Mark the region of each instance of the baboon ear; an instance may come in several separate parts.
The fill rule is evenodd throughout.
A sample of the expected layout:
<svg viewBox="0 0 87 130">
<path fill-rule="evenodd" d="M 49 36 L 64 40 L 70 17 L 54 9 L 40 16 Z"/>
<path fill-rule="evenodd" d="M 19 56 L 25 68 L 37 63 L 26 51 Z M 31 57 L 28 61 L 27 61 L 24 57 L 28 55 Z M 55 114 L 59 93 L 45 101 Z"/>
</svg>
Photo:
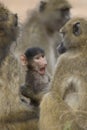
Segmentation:
<svg viewBox="0 0 87 130">
<path fill-rule="evenodd" d="M 39 11 L 41 12 L 44 11 L 45 7 L 47 3 L 48 2 L 42 1 L 40 1 Z"/>
<path fill-rule="evenodd" d="M 79 36 L 81 33 L 81 31 L 80 22 L 78 22 L 74 24 L 73 27 L 73 33 L 75 36 Z"/>
<path fill-rule="evenodd" d="M 21 62 L 23 66 L 27 65 L 28 63 L 28 62 L 26 57 L 23 53 L 20 57 Z"/>
</svg>

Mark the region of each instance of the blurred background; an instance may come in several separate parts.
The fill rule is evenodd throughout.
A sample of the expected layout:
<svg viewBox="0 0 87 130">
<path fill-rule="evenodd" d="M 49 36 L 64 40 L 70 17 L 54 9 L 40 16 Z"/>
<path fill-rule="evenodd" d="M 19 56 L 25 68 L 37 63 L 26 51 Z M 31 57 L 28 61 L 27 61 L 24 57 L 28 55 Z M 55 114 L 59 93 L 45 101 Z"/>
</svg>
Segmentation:
<svg viewBox="0 0 87 130">
<path fill-rule="evenodd" d="M 15 13 L 17 13 L 19 17 L 20 22 L 22 22 L 23 23 L 26 19 L 27 15 L 27 11 L 28 12 L 34 8 L 35 8 L 36 4 L 37 6 L 40 0 L 0 0 L 1 2 L 5 4 L 6 7 L 7 5 L 7 9 L 8 8 Z M 78 16 L 87 17 L 87 0 L 67 0 L 71 3 L 72 7 L 71 11 L 72 17 L 74 16 Z"/>
</svg>

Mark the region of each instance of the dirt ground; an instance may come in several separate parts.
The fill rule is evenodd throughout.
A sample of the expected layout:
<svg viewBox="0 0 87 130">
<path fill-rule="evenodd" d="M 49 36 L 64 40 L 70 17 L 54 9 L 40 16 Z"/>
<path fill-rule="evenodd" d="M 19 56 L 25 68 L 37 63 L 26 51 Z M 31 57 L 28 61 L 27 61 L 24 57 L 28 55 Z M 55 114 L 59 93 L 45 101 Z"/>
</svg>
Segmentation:
<svg viewBox="0 0 87 130">
<path fill-rule="evenodd" d="M 12 12 L 13 10 L 13 12 L 18 14 L 19 18 L 20 21 L 23 22 L 26 20 L 27 16 L 27 12 L 29 12 L 29 11 L 37 6 L 40 0 L 0 0 L 0 1 L 4 3 L 6 7 L 7 6 Z M 78 16 L 87 17 L 87 0 L 68 0 L 71 4 L 72 5 L 72 9 L 71 12 L 72 16 Z"/>
</svg>

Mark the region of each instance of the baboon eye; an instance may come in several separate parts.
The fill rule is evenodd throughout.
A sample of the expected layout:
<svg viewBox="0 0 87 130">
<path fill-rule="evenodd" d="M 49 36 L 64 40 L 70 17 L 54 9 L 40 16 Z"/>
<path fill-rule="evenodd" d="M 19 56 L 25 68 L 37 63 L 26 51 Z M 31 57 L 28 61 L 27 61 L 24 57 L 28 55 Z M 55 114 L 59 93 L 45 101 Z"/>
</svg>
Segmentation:
<svg viewBox="0 0 87 130">
<path fill-rule="evenodd" d="M 75 36 L 79 36 L 81 33 L 81 31 L 80 22 L 78 22 L 74 24 L 73 27 L 73 33 Z"/>
<path fill-rule="evenodd" d="M 42 12 L 44 10 L 47 3 L 43 1 L 41 1 L 40 4 L 39 11 Z"/>
</svg>

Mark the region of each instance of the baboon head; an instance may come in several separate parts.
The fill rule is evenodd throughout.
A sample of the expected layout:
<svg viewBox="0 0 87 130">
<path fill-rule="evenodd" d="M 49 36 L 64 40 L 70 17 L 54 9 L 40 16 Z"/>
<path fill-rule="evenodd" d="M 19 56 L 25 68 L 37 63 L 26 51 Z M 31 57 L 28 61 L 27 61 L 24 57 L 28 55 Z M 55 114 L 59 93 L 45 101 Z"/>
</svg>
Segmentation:
<svg viewBox="0 0 87 130">
<path fill-rule="evenodd" d="M 62 26 L 70 19 L 70 9 L 71 7 L 69 3 L 65 0 L 45 0 L 41 1 L 39 10 L 41 14 L 41 19 L 44 23 L 47 28 L 52 31 L 59 30 L 61 27 Z"/>
<path fill-rule="evenodd" d="M 0 5 L 0 47 L 4 47 L 2 46 L 12 43 L 12 41 L 16 40 L 16 39 L 18 32 L 18 21 L 17 14 L 13 14 L 5 7 L 4 6 L 1 2 Z"/>
<path fill-rule="evenodd" d="M 69 50 L 73 48 L 78 48 L 86 46 L 85 47 L 87 46 L 86 43 L 87 45 L 87 20 L 86 20 L 82 18 L 74 18 L 72 19 L 68 22 L 67 22 L 65 26 L 61 28 L 60 32 L 61 32 L 63 38 L 63 42 L 59 45 L 58 51 L 63 53 L 63 50 L 68 50 L 69 48 Z"/>
</svg>

